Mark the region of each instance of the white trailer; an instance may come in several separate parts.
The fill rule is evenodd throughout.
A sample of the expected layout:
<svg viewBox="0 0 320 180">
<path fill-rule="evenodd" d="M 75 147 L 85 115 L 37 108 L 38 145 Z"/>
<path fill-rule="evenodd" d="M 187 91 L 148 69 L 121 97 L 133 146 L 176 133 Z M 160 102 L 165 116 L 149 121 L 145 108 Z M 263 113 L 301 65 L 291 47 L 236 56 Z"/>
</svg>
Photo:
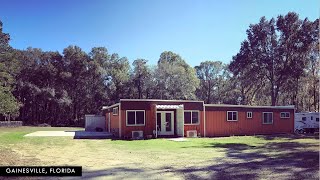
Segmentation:
<svg viewBox="0 0 320 180">
<path fill-rule="evenodd" d="M 319 131 L 319 112 L 307 112 L 305 113 L 295 113 L 295 123 L 294 121 L 295 131 L 297 133 L 313 133 Z"/>
</svg>

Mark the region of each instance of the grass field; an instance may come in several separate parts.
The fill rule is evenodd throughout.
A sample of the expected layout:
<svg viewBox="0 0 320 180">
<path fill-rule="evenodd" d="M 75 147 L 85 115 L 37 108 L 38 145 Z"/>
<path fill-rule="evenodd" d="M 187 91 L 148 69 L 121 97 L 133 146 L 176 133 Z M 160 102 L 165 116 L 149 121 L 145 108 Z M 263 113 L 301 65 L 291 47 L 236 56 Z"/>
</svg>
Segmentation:
<svg viewBox="0 0 320 180">
<path fill-rule="evenodd" d="M 312 137 L 288 135 L 284 136 L 249 136 L 216 138 L 204 138 L 190 139 L 184 142 L 176 142 L 165 139 L 142 140 L 136 141 L 110 140 L 86 140 L 74 139 L 70 137 L 24 137 L 24 135 L 35 131 L 54 130 L 76 130 L 72 128 L 23 127 L 22 127 L 18 128 L 0 128 L 0 165 L 78 165 L 83 166 L 83 177 L 87 178 L 116 179 L 128 178 L 133 179 L 166 179 L 170 178 L 179 179 L 319 179 L 319 139 Z"/>
</svg>

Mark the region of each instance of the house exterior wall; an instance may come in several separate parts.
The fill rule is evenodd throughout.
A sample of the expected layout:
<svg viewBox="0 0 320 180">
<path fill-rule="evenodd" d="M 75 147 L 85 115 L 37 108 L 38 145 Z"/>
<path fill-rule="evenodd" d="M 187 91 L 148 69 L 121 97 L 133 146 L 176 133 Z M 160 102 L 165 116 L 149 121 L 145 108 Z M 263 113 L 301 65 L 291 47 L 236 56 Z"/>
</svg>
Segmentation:
<svg viewBox="0 0 320 180">
<path fill-rule="evenodd" d="M 106 125 L 108 130 L 108 122 L 109 112 L 110 114 L 110 128 L 111 134 L 112 132 L 115 136 L 119 136 L 119 117 L 120 109 L 118 112 L 118 114 L 117 115 L 113 115 L 113 108 L 117 108 L 119 109 L 119 107 L 120 106 L 115 106 L 111 108 L 106 110 Z"/>
<path fill-rule="evenodd" d="M 121 111 L 122 115 L 121 117 L 122 121 L 121 125 L 122 127 L 122 137 L 126 137 L 131 138 L 132 135 L 132 131 L 143 131 L 144 136 L 148 135 L 152 135 L 153 134 L 153 130 L 155 130 L 155 116 L 153 119 L 153 116 L 150 110 L 146 111 L 145 112 L 145 125 L 137 126 L 126 126 L 126 110 L 123 110 Z"/>
<path fill-rule="evenodd" d="M 155 105 L 179 105 L 184 104 L 184 110 L 198 110 L 200 114 L 200 120 L 199 118 L 200 123 L 197 125 L 184 125 L 184 133 L 186 137 L 186 130 L 195 130 L 203 136 L 203 102 L 199 101 L 200 102 L 175 101 L 131 101 L 133 100 L 128 101 L 122 100 L 121 103 L 121 119 L 122 137 L 132 137 L 132 131 L 144 131 L 144 136 L 149 135 L 153 135 L 153 132 L 156 128 L 156 111 L 174 111 L 174 132 L 176 136 L 177 130 L 177 118 L 176 120 L 177 115 L 175 109 L 157 110 Z M 126 126 L 126 110 L 145 110 L 145 126 Z"/>
<path fill-rule="evenodd" d="M 263 108 L 257 108 L 219 107 L 206 107 L 206 136 L 210 137 L 217 136 L 243 135 L 267 134 L 282 133 L 294 133 L 294 109 L 285 109 Z M 263 124 L 263 112 L 273 112 L 273 124 Z M 238 111 L 238 121 L 227 121 L 227 111 Z M 290 112 L 290 118 L 280 118 L 280 112 Z M 247 118 L 247 112 L 252 112 L 252 118 Z"/>
<path fill-rule="evenodd" d="M 108 124 L 108 113 L 110 113 L 110 129 L 117 137 L 118 135 L 122 138 L 132 138 L 132 131 L 143 131 L 144 136 L 153 135 L 153 133 L 156 128 L 156 111 L 174 111 L 174 135 L 177 135 L 177 109 L 157 109 L 155 105 L 184 105 L 184 110 L 187 111 L 194 110 L 199 112 L 199 124 L 193 125 L 184 125 L 184 135 L 187 136 L 187 131 L 192 130 L 196 130 L 201 137 L 210 137 L 219 136 L 242 135 L 269 134 L 280 133 L 294 133 L 294 109 L 289 107 L 287 109 L 283 107 L 279 108 L 275 107 L 256 107 L 216 105 L 204 105 L 202 101 L 192 101 L 148 100 L 120 100 L 120 103 L 112 106 L 106 110 L 106 124 Z M 133 126 L 127 126 L 126 117 L 126 110 L 145 110 L 145 125 Z M 263 112 L 273 112 L 273 124 L 263 124 Z M 227 111 L 238 111 L 238 121 L 227 121 Z M 280 112 L 290 112 L 290 118 L 280 118 Z M 119 111 L 118 115 L 113 115 L 112 111 L 114 107 L 118 107 Z M 247 118 L 247 112 L 252 112 L 252 118 Z"/>
<path fill-rule="evenodd" d="M 204 135 L 204 111 L 199 111 L 200 114 L 199 123 L 198 125 L 184 125 L 184 135 L 187 136 L 187 131 L 192 130 L 196 130 L 199 136 L 199 133 L 202 138 Z"/>
</svg>

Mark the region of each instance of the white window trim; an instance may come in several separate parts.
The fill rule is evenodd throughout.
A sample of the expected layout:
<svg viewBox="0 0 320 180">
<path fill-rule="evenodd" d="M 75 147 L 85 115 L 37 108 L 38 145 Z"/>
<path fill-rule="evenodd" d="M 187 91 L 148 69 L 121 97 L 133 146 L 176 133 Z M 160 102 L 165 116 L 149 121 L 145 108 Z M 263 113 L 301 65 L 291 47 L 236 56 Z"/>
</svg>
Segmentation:
<svg viewBox="0 0 320 180">
<path fill-rule="evenodd" d="M 273 112 L 263 112 L 262 117 L 262 124 L 273 124 L 273 118 L 274 120 L 273 116 Z M 272 115 L 272 119 L 271 123 L 265 123 L 264 120 L 264 114 L 266 113 L 271 113 Z"/>
<path fill-rule="evenodd" d="M 238 111 L 231 111 L 227 111 L 226 116 L 227 121 L 238 121 Z M 236 113 L 236 120 L 228 120 L 228 114 L 229 112 L 233 113 L 234 112 Z M 233 116 L 232 115 L 232 117 L 233 117 Z"/>
<path fill-rule="evenodd" d="M 126 126 L 145 126 L 146 119 L 145 110 L 126 110 Z M 144 123 L 142 124 L 136 124 L 137 119 L 136 116 L 136 112 L 139 111 L 143 111 L 144 117 Z M 128 112 L 135 112 L 135 124 L 128 124 Z"/>
<path fill-rule="evenodd" d="M 250 111 L 248 112 L 247 113 L 247 118 L 252 119 L 253 117 L 253 113 L 254 112 Z M 251 114 L 251 117 L 248 116 L 248 114 Z"/>
<path fill-rule="evenodd" d="M 112 115 L 114 116 L 118 115 L 119 111 L 119 108 L 117 107 L 115 107 L 111 110 L 113 110 Z M 114 110 L 116 110 L 116 113 L 114 113 Z"/>
<path fill-rule="evenodd" d="M 280 112 L 280 117 L 281 119 L 285 119 L 290 118 L 290 116 L 290 112 Z M 283 113 L 288 113 L 289 115 L 288 117 L 282 117 L 281 114 Z"/>
<path fill-rule="evenodd" d="M 191 112 L 191 122 L 190 120 L 191 123 L 186 123 L 188 124 L 185 123 L 185 119 L 183 119 L 184 123 L 184 125 L 196 125 L 200 125 L 200 111 L 198 110 L 185 110 L 184 113 L 187 112 Z M 198 123 L 192 123 L 192 115 L 193 112 L 198 112 Z"/>
</svg>

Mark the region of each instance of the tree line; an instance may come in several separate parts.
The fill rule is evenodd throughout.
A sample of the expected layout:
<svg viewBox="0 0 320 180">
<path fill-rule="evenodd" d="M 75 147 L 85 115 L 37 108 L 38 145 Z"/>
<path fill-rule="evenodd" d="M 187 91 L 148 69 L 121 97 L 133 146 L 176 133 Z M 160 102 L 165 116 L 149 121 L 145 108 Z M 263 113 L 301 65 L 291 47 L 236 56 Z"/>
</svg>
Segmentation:
<svg viewBox="0 0 320 180">
<path fill-rule="evenodd" d="M 83 123 L 84 114 L 100 114 L 102 105 L 110 105 L 117 102 L 122 98 L 151 99 L 177 99 L 202 100 L 206 103 L 236 104 L 251 105 L 295 105 L 297 111 L 319 111 L 319 19 L 312 21 L 307 19 L 300 20 L 297 13 L 292 12 L 268 20 L 263 16 L 258 23 L 250 25 L 247 31 L 247 38 L 242 42 L 239 52 L 233 57 L 229 65 L 219 61 L 204 61 L 192 68 L 179 54 L 169 51 L 162 52 L 156 65 L 149 65 L 147 59 L 135 59 L 131 65 L 127 58 L 116 53 L 109 53 L 105 47 L 94 47 L 88 54 L 77 46 L 67 46 L 62 53 L 42 50 L 37 48 L 28 48 L 24 50 L 14 49 L 9 45 L 10 35 L 3 32 L 0 20 L 0 119 L 10 119 L 22 120 L 25 124 L 32 124 L 47 123 L 53 125 L 72 125 Z"/>
</svg>

